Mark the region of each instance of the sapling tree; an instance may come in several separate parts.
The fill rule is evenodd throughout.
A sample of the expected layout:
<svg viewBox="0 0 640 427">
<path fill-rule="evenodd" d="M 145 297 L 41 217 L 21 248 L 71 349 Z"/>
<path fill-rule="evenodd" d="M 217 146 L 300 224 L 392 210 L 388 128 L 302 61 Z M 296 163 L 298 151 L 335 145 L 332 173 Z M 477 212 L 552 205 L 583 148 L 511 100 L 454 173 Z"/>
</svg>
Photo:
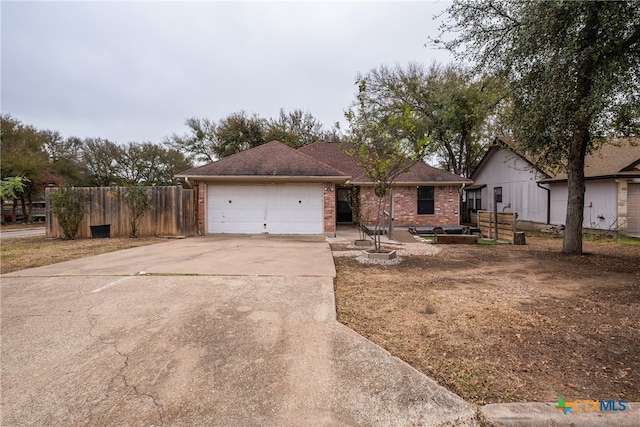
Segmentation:
<svg viewBox="0 0 640 427">
<path fill-rule="evenodd" d="M 348 135 L 342 148 L 363 170 L 371 182 L 374 192 L 378 199 L 376 208 L 374 234 L 375 251 L 381 251 L 381 229 L 386 201 L 397 177 L 408 170 L 425 156 L 426 152 L 434 148 L 428 143 L 432 140 L 427 136 L 425 130 L 415 118 L 415 113 L 408 107 L 400 112 L 377 108 L 376 104 L 367 102 L 367 82 L 365 78 L 358 81 L 359 91 L 356 104 L 344 114 L 349 123 Z"/>
</svg>

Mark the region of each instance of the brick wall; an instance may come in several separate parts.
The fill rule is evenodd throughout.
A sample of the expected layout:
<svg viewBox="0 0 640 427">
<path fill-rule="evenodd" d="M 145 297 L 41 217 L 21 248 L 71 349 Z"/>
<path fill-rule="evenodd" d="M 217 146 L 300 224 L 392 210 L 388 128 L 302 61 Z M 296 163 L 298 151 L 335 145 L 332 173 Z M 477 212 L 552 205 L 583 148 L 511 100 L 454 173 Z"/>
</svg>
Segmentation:
<svg viewBox="0 0 640 427">
<path fill-rule="evenodd" d="M 417 186 L 398 186 L 393 189 L 393 208 L 394 224 L 400 226 L 423 226 L 446 225 L 459 225 L 459 199 L 458 186 L 435 186 L 434 191 L 434 214 L 417 214 Z M 378 199 L 375 195 L 372 187 L 361 187 L 360 191 L 361 203 L 361 210 L 365 224 L 375 224 L 378 205 Z M 388 198 L 383 209 L 389 211 Z M 385 218 L 385 223 L 389 218 Z"/>
<path fill-rule="evenodd" d="M 324 199 L 324 233 L 334 235 L 336 230 L 336 204 L 335 185 L 330 182 L 323 183 L 324 191 L 323 197 Z"/>
<path fill-rule="evenodd" d="M 199 234 L 202 235 L 206 234 L 206 212 L 205 205 L 207 189 L 207 184 L 202 182 L 198 182 L 196 187 L 197 191 L 197 229 Z"/>
</svg>

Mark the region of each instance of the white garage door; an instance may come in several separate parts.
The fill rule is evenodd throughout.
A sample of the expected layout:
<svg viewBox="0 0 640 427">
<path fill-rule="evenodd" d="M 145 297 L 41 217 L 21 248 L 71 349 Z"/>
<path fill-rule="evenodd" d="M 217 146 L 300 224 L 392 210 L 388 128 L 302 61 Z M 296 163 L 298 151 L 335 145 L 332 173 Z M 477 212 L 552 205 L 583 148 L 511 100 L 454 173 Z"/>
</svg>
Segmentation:
<svg viewBox="0 0 640 427">
<path fill-rule="evenodd" d="M 627 233 L 633 235 L 640 235 L 640 184 L 632 184 L 628 184 L 627 203 Z"/>
<path fill-rule="evenodd" d="M 323 189 L 322 184 L 280 184 L 276 185 L 262 184 L 241 185 L 221 184 L 214 185 L 210 184 L 208 188 L 207 201 L 208 233 L 228 233 L 257 234 L 267 232 L 273 234 L 323 234 Z"/>
</svg>

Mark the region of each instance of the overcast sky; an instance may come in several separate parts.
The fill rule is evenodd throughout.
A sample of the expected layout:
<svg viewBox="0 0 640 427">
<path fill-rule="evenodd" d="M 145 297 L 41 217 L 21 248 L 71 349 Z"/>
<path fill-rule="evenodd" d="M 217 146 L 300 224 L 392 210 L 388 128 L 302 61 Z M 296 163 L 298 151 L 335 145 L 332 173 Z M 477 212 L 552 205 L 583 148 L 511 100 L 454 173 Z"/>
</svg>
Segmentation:
<svg viewBox="0 0 640 427">
<path fill-rule="evenodd" d="M 280 108 L 308 110 L 328 128 L 343 117 L 343 112 L 355 98 L 355 75 L 381 65 L 405 64 L 412 61 L 428 64 L 435 60 L 446 63 L 452 58 L 445 52 L 423 47 L 429 36 L 436 36 L 439 22 L 432 18 L 449 5 L 447 1 L 403 2 L 132 2 L 15 2 L 3 0 L 0 5 L 2 46 L 1 111 L 42 129 L 59 130 L 63 136 L 103 137 L 119 143 L 134 141 L 161 142 L 166 135 L 187 132 L 183 122 L 189 117 L 204 117 L 217 120 L 241 109 L 268 118 L 277 116 Z"/>
</svg>

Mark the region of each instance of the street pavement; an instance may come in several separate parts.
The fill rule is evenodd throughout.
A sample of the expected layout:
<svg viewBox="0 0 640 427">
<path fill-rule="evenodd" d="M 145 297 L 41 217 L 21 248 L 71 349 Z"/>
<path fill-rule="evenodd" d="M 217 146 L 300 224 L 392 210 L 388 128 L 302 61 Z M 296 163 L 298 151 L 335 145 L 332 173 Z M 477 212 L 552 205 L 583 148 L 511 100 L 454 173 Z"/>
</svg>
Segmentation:
<svg viewBox="0 0 640 427">
<path fill-rule="evenodd" d="M 45 227 L 33 227 L 35 228 L 16 229 L 0 231 L 0 239 L 2 240 L 10 238 L 23 237 L 45 235 Z"/>
</svg>

